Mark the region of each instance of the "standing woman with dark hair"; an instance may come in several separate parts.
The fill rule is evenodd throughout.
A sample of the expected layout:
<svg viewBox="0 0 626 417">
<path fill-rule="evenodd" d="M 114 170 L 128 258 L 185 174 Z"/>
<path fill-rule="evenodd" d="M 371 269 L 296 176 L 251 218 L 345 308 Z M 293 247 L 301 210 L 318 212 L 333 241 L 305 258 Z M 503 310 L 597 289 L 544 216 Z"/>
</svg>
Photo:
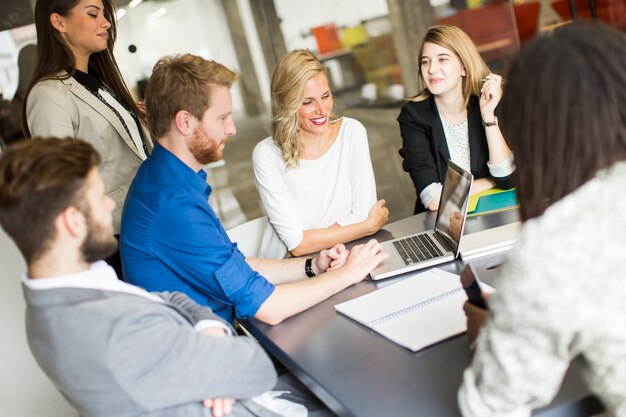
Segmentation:
<svg viewBox="0 0 626 417">
<path fill-rule="evenodd" d="M 529 416 L 531 410 L 547 405 L 554 397 L 571 362 L 577 358 L 584 373 L 583 379 L 604 405 L 608 416 L 626 416 L 626 270 L 624 261 L 626 252 L 626 197 L 623 192 L 626 171 L 626 34 L 605 26 L 574 23 L 528 43 L 511 65 L 503 108 L 507 121 L 507 136 L 516 155 L 516 181 L 523 224 L 518 241 L 500 270 L 495 294 L 489 297 L 490 313 L 468 303 L 464 306 L 468 319 L 468 335 L 475 335 L 481 322 L 489 315 L 476 341 L 472 363 L 465 373 L 458 397 L 463 416 Z"/>
<path fill-rule="evenodd" d="M 113 219 L 115 233 L 119 234 L 121 212 L 128 189 L 138 167 L 152 148 L 150 136 L 144 126 L 144 115 L 132 98 L 121 76 L 113 55 L 113 48 L 116 36 L 114 6 L 111 0 L 36 0 L 35 15 L 37 35 L 37 62 L 30 85 L 26 93 L 23 127 L 27 136 L 45 136 L 68 137 L 84 140 L 92 144 L 102 157 L 101 172 L 107 187 L 107 193 L 116 203 Z"/>
<path fill-rule="evenodd" d="M 501 132 L 495 110 L 502 96 L 501 77 L 491 73 L 470 38 L 458 27 L 447 25 L 440 25 L 429 28 L 422 42 L 419 55 L 419 80 L 423 90 L 402 107 L 398 120 L 403 143 L 400 153 L 403 159 L 403 169 L 409 173 L 415 187 L 417 198 L 414 212 L 418 213 L 427 210 L 437 210 L 448 159 L 472 173 L 475 179 L 472 188 L 472 195 L 496 186 L 505 189 L 512 187 L 511 174 L 514 170 L 513 157 Z"/>
</svg>

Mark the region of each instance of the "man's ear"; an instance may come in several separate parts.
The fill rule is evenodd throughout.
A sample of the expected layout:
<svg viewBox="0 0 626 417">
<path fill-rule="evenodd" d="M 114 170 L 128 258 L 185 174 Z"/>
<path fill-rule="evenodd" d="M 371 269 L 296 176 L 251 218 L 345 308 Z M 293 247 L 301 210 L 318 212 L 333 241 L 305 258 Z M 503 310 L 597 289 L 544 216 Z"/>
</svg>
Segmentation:
<svg viewBox="0 0 626 417">
<path fill-rule="evenodd" d="M 62 229 L 64 232 L 73 237 L 78 237 L 82 236 L 85 232 L 86 226 L 86 220 L 84 214 L 75 207 L 69 206 L 59 214 L 55 223 L 57 223 L 57 227 Z"/>
<path fill-rule="evenodd" d="M 61 33 L 65 33 L 66 31 L 65 22 L 63 16 L 57 13 L 52 13 L 50 16 L 50 22 L 54 29 Z"/>
<path fill-rule="evenodd" d="M 174 124 L 176 128 L 182 135 L 187 136 L 191 135 L 195 129 L 197 125 L 198 120 L 190 113 L 186 110 L 179 110 L 176 114 L 174 120 Z"/>
</svg>

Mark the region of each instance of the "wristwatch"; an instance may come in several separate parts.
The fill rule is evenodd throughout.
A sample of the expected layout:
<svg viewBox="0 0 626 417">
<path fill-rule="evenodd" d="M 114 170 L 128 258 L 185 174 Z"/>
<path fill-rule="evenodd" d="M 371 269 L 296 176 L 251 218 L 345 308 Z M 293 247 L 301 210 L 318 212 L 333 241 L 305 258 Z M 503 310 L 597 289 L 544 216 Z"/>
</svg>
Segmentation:
<svg viewBox="0 0 626 417">
<path fill-rule="evenodd" d="M 481 119 L 483 126 L 487 127 L 496 126 L 498 125 L 498 121 L 497 116 L 494 116 L 494 120 L 491 122 L 485 122 L 485 121 Z"/>
<path fill-rule="evenodd" d="M 313 269 L 312 264 L 313 258 L 307 258 L 305 262 L 305 274 L 310 278 L 314 277 L 316 275 Z"/>
</svg>

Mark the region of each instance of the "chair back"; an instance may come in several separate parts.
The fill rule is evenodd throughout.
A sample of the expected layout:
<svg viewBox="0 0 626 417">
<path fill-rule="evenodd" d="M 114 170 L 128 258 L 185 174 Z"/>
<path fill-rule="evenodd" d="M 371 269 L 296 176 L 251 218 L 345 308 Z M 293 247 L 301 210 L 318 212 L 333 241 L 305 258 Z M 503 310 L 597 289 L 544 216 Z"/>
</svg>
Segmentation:
<svg viewBox="0 0 626 417">
<path fill-rule="evenodd" d="M 49 417 L 79 417 L 38 366 L 28 346 L 24 322 L 25 302 L 21 287 L 20 277 L 27 269 L 25 260 L 12 240 L 0 226 L 0 329 L 2 329 L 2 341 L 0 345 L 0 356 L 2 360 L 0 375 L 0 416 L 19 416 L 42 415 Z"/>
<path fill-rule="evenodd" d="M 232 241 L 237 243 L 240 250 L 246 257 L 257 257 L 259 254 L 265 229 L 268 222 L 267 217 L 263 216 L 232 228 L 227 231 L 228 236 Z"/>
<path fill-rule="evenodd" d="M 539 15 L 541 3 L 535 1 L 513 5 L 520 44 L 523 45 L 537 34 L 539 22 Z"/>
<path fill-rule="evenodd" d="M 621 30 L 626 30 L 626 0 L 596 0 L 595 3 L 597 18 Z M 569 0 L 556 0 L 551 3 L 551 7 L 557 12 L 562 19 L 567 21 L 571 19 L 571 11 L 569 5 Z M 576 11 L 578 19 L 591 19 L 591 13 L 588 0 L 575 0 Z"/>
</svg>

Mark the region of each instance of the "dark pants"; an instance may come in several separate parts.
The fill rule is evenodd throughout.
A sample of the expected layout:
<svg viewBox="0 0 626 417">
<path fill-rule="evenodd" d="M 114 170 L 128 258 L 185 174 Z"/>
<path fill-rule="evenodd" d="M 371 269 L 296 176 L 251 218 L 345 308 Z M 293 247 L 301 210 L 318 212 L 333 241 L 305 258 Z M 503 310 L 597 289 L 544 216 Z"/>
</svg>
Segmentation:
<svg viewBox="0 0 626 417">
<path fill-rule="evenodd" d="M 286 373 L 279 376 L 277 384 L 271 389 L 275 391 L 288 391 L 290 393 L 282 394 L 279 398 L 288 400 L 302 405 L 307 408 L 309 417 L 331 417 L 335 416 L 320 400 L 315 397 L 313 393 L 290 373 Z"/>
</svg>

